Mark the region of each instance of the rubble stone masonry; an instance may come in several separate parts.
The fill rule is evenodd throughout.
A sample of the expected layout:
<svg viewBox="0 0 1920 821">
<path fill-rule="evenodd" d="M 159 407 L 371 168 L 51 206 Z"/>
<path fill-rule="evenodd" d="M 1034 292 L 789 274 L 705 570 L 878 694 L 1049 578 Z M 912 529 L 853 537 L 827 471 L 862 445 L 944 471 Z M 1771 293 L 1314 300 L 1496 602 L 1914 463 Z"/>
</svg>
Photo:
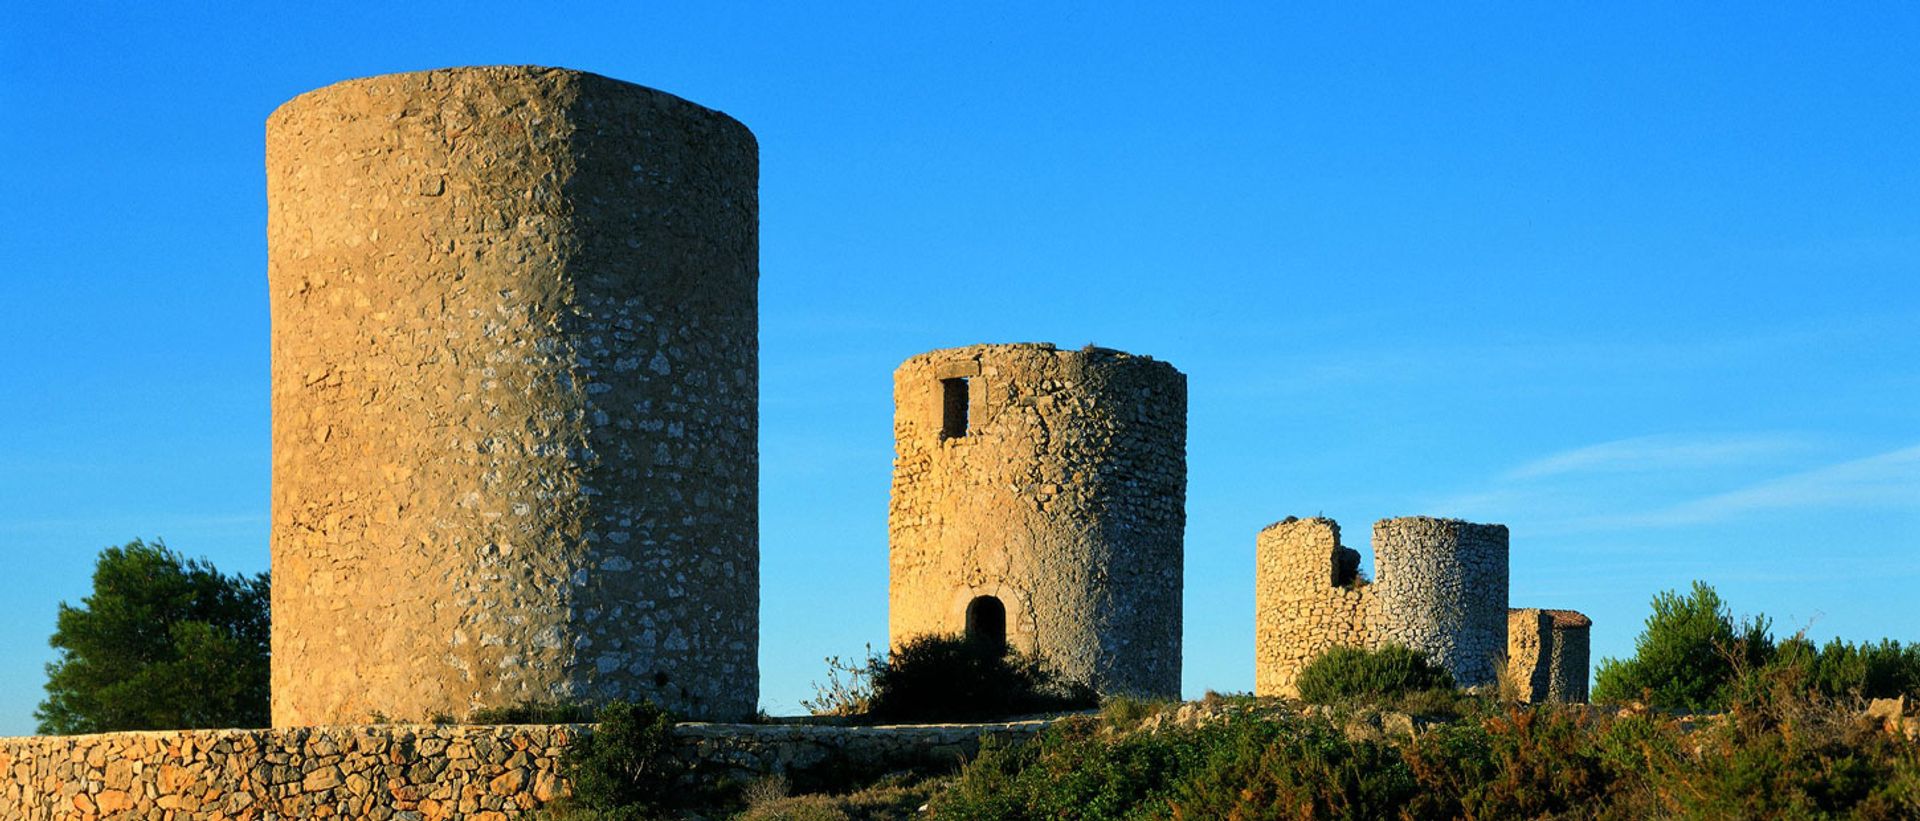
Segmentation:
<svg viewBox="0 0 1920 821">
<path fill-rule="evenodd" d="M 1372 530 L 1376 570 L 1375 595 L 1381 612 L 1375 626 L 1376 640 L 1424 651 L 1432 661 L 1449 670 L 1460 687 L 1496 684 L 1507 649 L 1507 626 L 1509 535 L 1505 525 L 1471 523 L 1460 520 L 1416 516 L 1379 520 Z"/>
<path fill-rule="evenodd" d="M 1294 695 L 1297 673 L 1322 652 L 1337 646 L 1370 647 L 1378 612 L 1367 584 L 1358 574 L 1359 554 L 1341 544 L 1339 525 L 1332 519 L 1318 517 L 1306 519 L 1289 518 L 1263 529 L 1257 537 L 1256 590 L 1256 693 L 1262 695 Z"/>
<path fill-rule="evenodd" d="M 757 147 L 752 133 L 730 117 L 664 93 L 574 70 L 487 66 L 372 77 L 328 86 L 283 104 L 266 123 L 272 378 L 273 720 L 276 726 L 466 717 L 473 709 L 521 702 L 648 698 L 691 718 L 742 718 L 757 708 Z"/>
<path fill-rule="evenodd" d="M 248 730 L 201 730 L 0 738 L 0 821 L 90 821 L 94 819 L 244 821 L 317 818 L 430 821 L 541 818 L 539 808 L 570 793 L 563 756 L 567 747 L 594 728 L 588 725 L 437 726 L 433 725 L 363 725 Z M 705 783 L 857 767 L 876 771 L 930 760 L 949 763 L 977 752 L 983 734 L 1014 743 L 1034 736 L 1051 722 L 1045 719 L 983 724 L 846 727 L 795 725 L 681 724 L 675 727 L 674 755 L 690 766 L 689 782 Z"/>
<path fill-rule="evenodd" d="M 1180 687 L 1186 412 L 1186 377 L 1169 364 L 1109 349 L 1061 350 L 1042 343 L 950 348 L 912 357 L 894 375 L 896 456 L 890 510 L 890 637 L 894 644 L 925 633 L 994 632 L 1018 649 L 1036 654 L 1061 674 L 1107 693 L 1176 698 Z"/>
<path fill-rule="evenodd" d="M 1261 531 L 1256 541 L 1256 695 L 1295 696 L 1298 673 L 1323 651 L 1335 646 L 1374 648 L 1390 643 L 1422 651 L 1435 663 L 1448 669 L 1461 687 L 1496 684 L 1507 649 L 1508 528 L 1426 516 L 1379 520 L 1372 531 L 1377 575 L 1370 583 L 1358 573 L 1359 553 L 1341 544 L 1338 524 L 1325 518 L 1283 520 Z"/>
</svg>

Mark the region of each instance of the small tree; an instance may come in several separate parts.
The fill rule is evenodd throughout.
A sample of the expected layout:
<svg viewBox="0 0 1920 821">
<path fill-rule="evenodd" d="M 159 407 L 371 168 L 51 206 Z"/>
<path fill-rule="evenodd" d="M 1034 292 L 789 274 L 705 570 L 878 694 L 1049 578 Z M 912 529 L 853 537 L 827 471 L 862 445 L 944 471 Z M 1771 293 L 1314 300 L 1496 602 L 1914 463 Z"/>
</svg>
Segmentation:
<svg viewBox="0 0 1920 821">
<path fill-rule="evenodd" d="M 93 576 L 93 591 L 78 608 L 61 603 L 51 643 L 59 655 L 47 668 L 46 699 L 35 712 L 42 734 L 68 734 L 134 730 L 268 726 L 269 720 L 270 587 L 267 574 L 224 576 L 203 559 L 185 560 L 158 540 L 149 544 L 137 539 L 124 546 L 106 548 L 98 558 Z"/>
<path fill-rule="evenodd" d="M 665 810 L 688 798 L 681 780 L 688 767 L 675 755 L 674 718 L 648 701 L 632 702 L 619 701 L 606 704 L 596 713 L 597 727 L 568 748 L 563 763 L 575 787 L 570 806 L 579 811 L 568 818 L 592 818 L 604 821 L 635 821 L 659 817 Z"/>
<path fill-rule="evenodd" d="M 1685 597 L 1674 591 L 1660 592 L 1652 601 L 1653 611 L 1635 642 L 1635 656 L 1624 660 L 1608 658 L 1599 662 L 1592 698 L 1596 703 L 1618 703 L 1648 697 L 1650 706 L 1694 710 L 1725 709 L 1729 687 L 1741 667 L 1758 668 L 1774 654 L 1769 621 L 1762 615 L 1736 621 L 1713 587 L 1696 580 Z"/>
</svg>

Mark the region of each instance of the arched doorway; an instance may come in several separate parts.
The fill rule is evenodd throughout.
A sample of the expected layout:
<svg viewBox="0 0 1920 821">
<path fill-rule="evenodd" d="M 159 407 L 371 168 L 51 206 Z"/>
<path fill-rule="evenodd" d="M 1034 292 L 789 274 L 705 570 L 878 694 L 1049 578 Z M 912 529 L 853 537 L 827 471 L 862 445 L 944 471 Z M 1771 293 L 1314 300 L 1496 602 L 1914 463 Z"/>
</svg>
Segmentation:
<svg viewBox="0 0 1920 821">
<path fill-rule="evenodd" d="M 981 643 L 998 650 L 1004 650 L 1006 646 L 1006 610 L 999 598 L 992 596 L 978 596 L 967 605 L 965 621 L 965 635 L 968 640 Z"/>
</svg>

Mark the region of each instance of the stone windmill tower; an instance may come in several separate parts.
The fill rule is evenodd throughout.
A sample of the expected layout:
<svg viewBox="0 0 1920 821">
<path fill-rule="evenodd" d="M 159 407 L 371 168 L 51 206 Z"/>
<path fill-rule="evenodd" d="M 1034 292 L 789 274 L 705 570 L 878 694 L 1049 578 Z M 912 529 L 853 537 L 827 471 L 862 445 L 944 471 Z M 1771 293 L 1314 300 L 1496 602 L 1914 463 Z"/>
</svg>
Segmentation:
<svg viewBox="0 0 1920 821">
<path fill-rule="evenodd" d="M 935 351 L 908 359 L 894 373 L 896 457 L 890 511 L 890 633 L 893 644 L 923 633 L 963 633 L 1036 654 L 1067 678 L 1091 683 L 1099 692 L 1174 698 L 1180 687 L 1186 412 L 1186 377 L 1167 363 L 1108 349 L 1061 350 L 1046 344 L 978 345 Z"/>
<path fill-rule="evenodd" d="M 734 119 L 662 92 L 573 70 L 486 66 L 374 77 L 327 86 L 285 103 L 266 123 L 273 436 L 273 724 L 357 723 L 375 715 L 414 720 L 531 700 L 650 698 L 689 717 L 751 716 L 757 705 L 757 143 Z"/>
</svg>

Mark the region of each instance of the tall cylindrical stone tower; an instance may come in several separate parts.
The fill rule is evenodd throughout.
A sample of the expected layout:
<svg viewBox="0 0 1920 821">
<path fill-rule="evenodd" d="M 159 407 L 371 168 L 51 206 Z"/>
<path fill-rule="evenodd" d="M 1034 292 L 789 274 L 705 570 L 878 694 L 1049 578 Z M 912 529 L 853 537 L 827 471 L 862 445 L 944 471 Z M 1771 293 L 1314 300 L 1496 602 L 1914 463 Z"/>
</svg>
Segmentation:
<svg viewBox="0 0 1920 821">
<path fill-rule="evenodd" d="M 908 359 L 894 375 L 896 457 L 890 511 L 890 635 L 894 644 L 925 633 L 966 634 L 1004 642 L 1040 657 L 1066 678 L 1091 683 L 1099 692 L 1174 698 L 1180 687 L 1186 412 L 1186 377 L 1165 362 L 1108 349 L 1059 350 L 1047 344 L 978 345 L 935 351 Z"/>
<path fill-rule="evenodd" d="M 1377 572 L 1373 590 L 1378 609 L 1375 640 L 1394 643 L 1427 653 L 1431 660 L 1449 670 L 1461 687 L 1496 683 L 1507 651 L 1509 534 L 1506 526 L 1427 517 L 1384 518 L 1374 524 L 1372 541 Z"/>
<path fill-rule="evenodd" d="M 453 715 L 521 701 L 646 697 L 694 718 L 749 716 L 757 705 L 757 144 L 748 129 L 725 115 L 661 92 L 581 72 L 535 67 L 484 67 L 381 76 L 332 85 L 289 101 L 267 120 L 273 439 L 273 724 L 280 726 Z"/>
</svg>

